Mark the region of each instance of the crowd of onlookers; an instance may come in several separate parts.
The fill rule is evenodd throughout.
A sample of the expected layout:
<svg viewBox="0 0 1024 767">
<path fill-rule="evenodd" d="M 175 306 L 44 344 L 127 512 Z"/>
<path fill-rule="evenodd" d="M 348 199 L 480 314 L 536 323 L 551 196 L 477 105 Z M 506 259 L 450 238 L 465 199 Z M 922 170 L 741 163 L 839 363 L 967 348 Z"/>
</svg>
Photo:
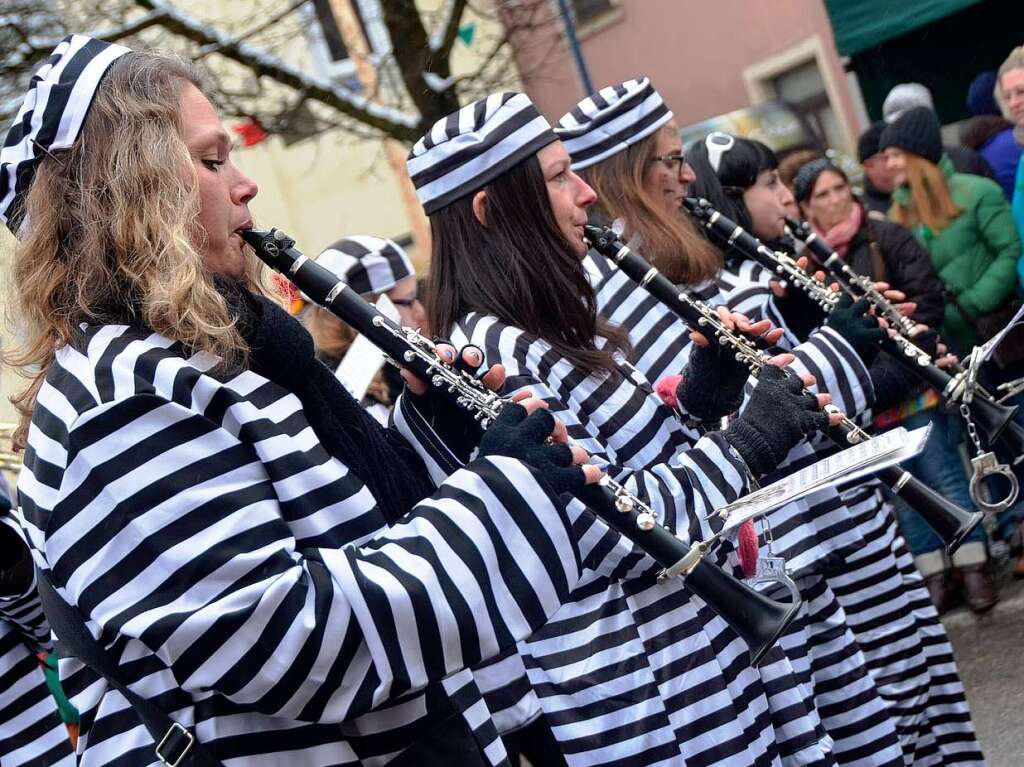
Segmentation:
<svg viewBox="0 0 1024 767">
<path fill-rule="evenodd" d="M 883 118 L 861 134 L 857 149 L 864 176 L 856 190 L 843 166 L 812 150 L 793 152 L 780 163 L 780 177 L 793 193 L 793 207 L 856 271 L 918 296 L 914 318 L 933 326 L 949 349 L 963 360 L 1013 318 L 1024 297 L 1024 162 L 1024 48 L 1015 47 L 999 70 L 980 73 L 971 84 L 966 99 L 971 116 L 959 126 L 959 144 L 944 143 L 930 91 L 918 82 L 894 86 L 883 103 Z M 1020 554 L 1024 502 L 1019 502 L 977 529 L 950 559 L 938 537 L 908 508 L 899 513 L 901 527 L 940 613 L 964 601 L 977 614 L 989 609 L 997 602 L 996 581 L 1000 574 L 989 558 L 993 542 L 1016 553 L 1013 576 L 1024 579 L 1024 555 Z M 961 506 L 972 511 L 967 460 L 975 454 L 959 413 L 946 411 L 931 391 L 875 414 L 876 426 L 901 424 L 909 428 L 932 424 L 932 435 L 923 453 L 908 466 L 913 474 Z M 1024 339 L 1012 334 L 1001 344 L 995 357 L 985 364 L 982 378 L 991 388 L 1024 377 Z M 920 336 L 922 347 L 939 343 L 932 332 Z"/>
</svg>

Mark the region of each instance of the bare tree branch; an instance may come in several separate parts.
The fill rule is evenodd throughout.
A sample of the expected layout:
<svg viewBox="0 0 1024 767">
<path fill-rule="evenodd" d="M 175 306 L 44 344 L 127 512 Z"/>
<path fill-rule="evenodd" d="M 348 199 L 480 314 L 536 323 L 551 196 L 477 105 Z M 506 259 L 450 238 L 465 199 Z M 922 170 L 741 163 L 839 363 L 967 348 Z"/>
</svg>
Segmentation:
<svg viewBox="0 0 1024 767">
<path fill-rule="evenodd" d="M 230 41 L 235 43 L 243 42 L 275 26 L 308 2 L 308 0 L 293 0 L 290 4 L 283 9 L 280 13 L 274 15 L 261 24 L 244 33 L 235 37 Z M 193 57 L 193 61 L 198 61 L 212 53 L 219 52 L 222 46 L 217 44 L 216 46 L 204 47 Z"/>
<path fill-rule="evenodd" d="M 462 24 L 462 20 L 468 5 L 468 0 L 451 0 L 451 7 L 438 43 L 434 48 L 434 53 L 437 60 L 449 61 L 452 49 Z"/>
<path fill-rule="evenodd" d="M 135 0 L 138 5 L 151 11 L 165 11 L 161 25 L 168 30 L 203 46 L 217 46 L 219 55 L 236 62 L 247 68 L 257 77 L 267 77 L 302 93 L 309 99 L 318 101 L 391 137 L 410 144 L 423 134 L 422 120 L 375 104 L 357 93 L 301 71 L 245 42 L 234 41 L 223 33 L 185 14 L 161 0 Z"/>
</svg>

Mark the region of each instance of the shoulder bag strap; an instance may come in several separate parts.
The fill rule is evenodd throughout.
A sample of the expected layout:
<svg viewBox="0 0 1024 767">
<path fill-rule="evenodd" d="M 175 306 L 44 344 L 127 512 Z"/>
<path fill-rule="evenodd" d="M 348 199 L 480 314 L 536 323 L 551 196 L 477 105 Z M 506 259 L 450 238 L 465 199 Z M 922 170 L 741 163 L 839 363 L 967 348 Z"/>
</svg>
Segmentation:
<svg viewBox="0 0 1024 767">
<path fill-rule="evenodd" d="M 117 665 L 109 654 L 90 633 L 77 609 L 65 601 L 54 588 L 48 574 L 36 567 L 37 585 L 43 609 L 52 629 L 64 649 L 61 654 L 77 658 L 99 674 L 126 699 L 138 715 L 157 744 L 155 754 L 160 763 L 169 767 L 223 767 L 200 743 L 189 730 L 175 721 L 154 703 L 137 695 L 127 686 Z"/>
</svg>

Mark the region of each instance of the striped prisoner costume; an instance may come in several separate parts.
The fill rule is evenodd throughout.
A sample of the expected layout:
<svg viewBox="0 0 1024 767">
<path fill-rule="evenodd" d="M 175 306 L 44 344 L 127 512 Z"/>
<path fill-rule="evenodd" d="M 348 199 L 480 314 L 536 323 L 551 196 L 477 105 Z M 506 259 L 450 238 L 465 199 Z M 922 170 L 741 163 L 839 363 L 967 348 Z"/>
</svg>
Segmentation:
<svg viewBox="0 0 1024 767">
<path fill-rule="evenodd" d="M 836 549 L 851 547 L 860 537 L 836 491 L 827 489 L 771 512 L 772 550 L 784 557 L 806 602 L 799 620 L 780 641 L 789 659 L 801 671 L 803 682 L 812 692 L 824 725 L 835 741 L 834 754 L 839 765 L 899 765 L 901 761 L 894 724 L 877 690 L 835 595 L 820 575 L 821 562 L 835 556 Z M 690 354 L 689 330 L 671 311 L 598 254 L 590 253 L 584 263 L 596 293 L 599 309 L 612 321 L 628 329 L 637 367 L 654 377 L 682 370 Z M 818 380 L 845 395 L 835 399 L 839 407 L 861 407 L 870 390 L 863 367 L 849 346 L 825 330 L 794 350 L 797 359 L 793 366 L 796 370 L 813 370 Z M 691 290 L 693 296 L 713 305 L 733 303 L 714 281 Z M 782 476 L 794 462 L 808 463 L 818 456 L 806 442 L 793 448 L 788 461 L 774 473 Z M 817 516 L 810 513 L 812 504 L 821 510 Z"/>
<path fill-rule="evenodd" d="M 188 356 L 178 344 L 143 329 L 120 326 L 87 326 L 72 346 L 59 349 L 38 398 L 18 490 L 37 564 L 48 570 L 59 593 L 88 617 L 88 626 L 129 676 L 132 688 L 188 727 L 225 765 L 383 764 L 436 721 L 435 712 L 461 711 L 491 763 L 502 764 L 505 752 L 467 668 L 495 655 L 542 625 L 577 584 L 580 558 L 565 510 L 520 462 L 500 457 L 477 460 L 450 477 L 399 524 L 388 529 L 363 482 L 321 448 L 294 395 L 252 372 L 216 376 L 209 355 Z M 76 660 L 65 660 L 61 669 L 68 694 L 83 715 L 78 755 L 82 766 L 156 764 L 151 737 L 118 693 Z"/>
<path fill-rule="evenodd" d="M 52 651 L 49 627 L 43 614 L 34 583 L 24 593 L 0 596 L 0 763 L 5 767 L 72 767 L 75 762 L 68 731 L 60 717 L 56 703 L 47 686 L 37 653 Z M 20 532 L 20 528 L 13 518 L 5 515 L 0 518 L 0 523 Z"/>
<path fill-rule="evenodd" d="M 831 743 L 791 665 L 778 647 L 771 651 L 760 669 L 751 668 L 746 646 L 705 603 L 690 594 L 679 580 L 657 583 L 648 576 L 625 571 L 622 579 L 588 578 L 572 595 L 574 601 L 559 610 L 548 624 L 519 645 L 520 659 L 527 667 L 529 686 L 518 706 L 527 711 L 532 700 L 545 716 L 570 765 L 719 765 L 832 764 Z M 697 440 L 659 400 L 642 374 L 623 364 L 614 378 L 580 373 L 545 342 L 487 316 L 472 314 L 462 320 L 450 335 L 456 344 L 472 343 L 483 349 L 487 365 L 503 363 L 508 374 L 508 390 L 529 389 L 548 402 L 553 413 L 565 422 L 571 437 L 653 505 L 661 521 L 692 541 L 712 533 L 707 514 L 747 490 L 746 467 L 719 433 Z M 508 692 L 481 681 L 490 701 Z"/>
<path fill-rule="evenodd" d="M 951 649 L 916 571 L 903 569 L 897 561 L 905 547 L 876 481 L 868 479 L 851 487 L 822 491 L 801 501 L 818 532 L 817 541 L 810 549 L 793 517 L 780 526 L 775 519 L 779 509 L 771 515 L 778 550 L 784 553 L 798 574 L 811 571 L 825 577 L 863 654 L 879 695 L 888 706 L 907 765 L 978 764 L 982 762 L 962 687 L 957 676 Z M 833 362 L 804 354 L 776 306 L 768 284 L 772 274 L 759 265 L 748 261 L 720 274 L 717 283 L 728 306 L 756 320 L 766 317 L 787 331 L 781 343 L 797 353 L 799 366 L 825 381 Z M 599 307 L 618 316 L 630 312 L 650 315 L 646 321 L 648 327 L 658 320 L 666 324 L 656 336 L 634 331 L 630 337 L 642 365 L 644 350 L 656 350 L 663 360 L 670 349 L 682 359 L 688 339 L 681 323 L 674 334 L 667 330 L 669 312 L 601 258 L 602 283 L 598 292 Z M 879 742 L 875 728 L 849 728 L 851 710 L 840 708 L 830 732 L 848 732 L 849 738 L 837 738 L 836 756 L 840 763 L 860 764 L 866 750 L 876 749 Z M 859 388 L 841 380 L 826 386 L 843 412 L 870 421 L 868 402 L 849 393 L 856 387 L 868 392 L 871 386 L 862 380 Z M 815 450 L 806 442 L 791 451 L 788 463 L 778 468 L 776 476 L 814 461 L 819 451 L 832 449 L 828 443 L 817 441 Z M 873 724 L 878 715 L 857 716 L 853 719 Z M 819 706 L 828 727 L 828 704 Z M 935 662 L 935 670 L 930 672 L 929 657 Z M 853 354 L 846 364 L 854 366 Z"/>
<path fill-rule="evenodd" d="M 895 717 L 907 765 L 922 767 L 945 765 L 984 765 L 984 761 L 975 733 L 949 641 L 896 525 L 894 514 L 877 479 L 841 488 L 841 497 L 857 521 L 863 543 L 845 556 L 835 558 L 825 574 L 847 614 L 849 624 L 862 647 L 883 698 L 888 701 Z M 749 275 L 743 288 L 735 292 L 752 311 L 760 303 L 766 315 L 783 322 L 782 315 L 774 305 L 768 285 L 771 274 L 759 265 L 744 261 L 738 270 Z M 861 422 L 870 422 L 870 410 L 861 413 Z"/>
</svg>

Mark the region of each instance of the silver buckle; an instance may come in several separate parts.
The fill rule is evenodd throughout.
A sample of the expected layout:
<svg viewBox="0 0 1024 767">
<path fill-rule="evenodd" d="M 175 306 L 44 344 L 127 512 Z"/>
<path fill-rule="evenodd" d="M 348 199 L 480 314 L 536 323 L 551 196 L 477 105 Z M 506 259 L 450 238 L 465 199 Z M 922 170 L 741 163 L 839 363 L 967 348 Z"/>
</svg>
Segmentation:
<svg viewBox="0 0 1024 767">
<path fill-rule="evenodd" d="M 194 736 L 184 727 L 175 721 L 158 745 L 155 750 L 156 755 L 160 762 L 168 767 L 177 767 L 187 755 L 190 751 L 195 741 Z M 168 761 L 161 752 L 164 747 L 175 734 L 182 736 L 188 741 L 178 757 L 172 762 Z"/>
</svg>

